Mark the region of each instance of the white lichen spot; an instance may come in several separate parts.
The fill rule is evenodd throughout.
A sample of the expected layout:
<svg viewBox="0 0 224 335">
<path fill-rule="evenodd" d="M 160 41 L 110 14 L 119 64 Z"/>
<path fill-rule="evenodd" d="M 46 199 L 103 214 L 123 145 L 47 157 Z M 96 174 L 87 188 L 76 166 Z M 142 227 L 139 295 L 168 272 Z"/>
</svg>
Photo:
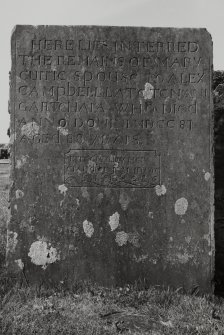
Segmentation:
<svg viewBox="0 0 224 335">
<path fill-rule="evenodd" d="M 194 153 L 190 153 L 189 156 L 189 157 L 192 161 L 193 159 L 194 161 L 195 155 Z"/>
<path fill-rule="evenodd" d="M 119 246 L 122 246 L 127 244 L 128 240 L 128 234 L 126 232 L 122 231 L 118 232 L 117 232 L 115 241 L 116 241 Z"/>
<path fill-rule="evenodd" d="M 185 250 L 175 251 L 177 250 L 172 250 L 172 252 L 168 252 L 167 256 L 166 257 L 166 261 L 174 265 L 177 263 L 185 264 L 190 261 L 190 260 L 194 258 L 192 254 L 190 254 Z"/>
<path fill-rule="evenodd" d="M 114 162 L 114 169 L 118 169 L 119 167 L 119 163 L 118 162 Z"/>
<path fill-rule="evenodd" d="M 139 234 L 137 233 L 129 233 L 128 236 L 128 241 L 134 246 L 138 248 L 140 247 L 139 236 Z"/>
<path fill-rule="evenodd" d="M 182 254 L 183 253 L 178 253 L 176 254 L 177 260 L 178 262 L 182 264 L 186 264 L 192 257 L 191 255 L 187 255 L 189 254 L 185 252 Z"/>
<path fill-rule="evenodd" d="M 88 201 L 90 198 L 89 194 L 87 188 L 87 187 L 81 187 L 81 189 L 82 197 L 87 199 Z"/>
<path fill-rule="evenodd" d="M 171 242 L 173 242 L 173 237 L 170 237 L 169 240 Z"/>
<path fill-rule="evenodd" d="M 23 197 L 24 196 L 24 192 L 21 190 L 16 190 L 15 195 L 16 193 L 16 199 L 19 199 Z"/>
<path fill-rule="evenodd" d="M 204 234 L 203 239 L 204 239 L 208 242 L 208 246 L 212 245 L 211 244 L 211 238 L 210 234 Z"/>
<path fill-rule="evenodd" d="M 69 132 L 68 129 L 67 129 L 63 127 L 59 126 L 58 128 L 57 126 L 57 130 L 59 130 L 59 131 L 62 135 L 67 136 Z"/>
<path fill-rule="evenodd" d="M 167 190 L 165 189 L 167 188 L 163 185 L 157 185 L 156 184 L 155 189 L 157 196 L 165 195 Z"/>
<path fill-rule="evenodd" d="M 30 248 L 28 255 L 31 259 L 31 262 L 42 267 L 45 270 L 49 264 L 54 263 L 58 260 L 60 260 L 60 256 L 57 251 L 56 249 L 49 245 L 48 245 L 46 241 L 40 240 L 41 241 L 37 241 L 33 242 Z"/>
<path fill-rule="evenodd" d="M 182 197 L 183 198 L 178 199 L 175 204 L 175 213 L 178 215 L 184 215 L 186 213 L 188 206 L 188 202 L 186 198 Z"/>
<path fill-rule="evenodd" d="M 129 204 L 131 200 L 127 193 L 123 192 L 121 192 L 120 195 L 119 200 L 119 204 L 120 202 L 121 207 L 124 211 L 127 210 Z"/>
<path fill-rule="evenodd" d="M 22 271 L 24 267 L 24 264 L 21 259 L 17 259 L 19 260 L 15 260 L 15 262 Z"/>
<path fill-rule="evenodd" d="M 149 211 L 148 216 L 150 219 L 153 219 L 153 212 Z"/>
<path fill-rule="evenodd" d="M 68 246 L 69 251 L 75 251 L 75 246 L 73 244 L 69 244 L 69 248 Z"/>
<path fill-rule="evenodd" d="M 145 255 L 142 255 L 138 257 L 135 255 L 133 256 L 133 260 L 138 263 L 143 262 L 150 256 L 147 254 L 143 254 Z"/>
<path fill-rule="evenodd" d="M 210 179 L 211 175 L 209 172 L 206 172 L 204 175 L 205 180 L 208 181 Z"/>
<path fill-rule="evenodd" d="M 38 134 L 39 132 L 39 128 L 40 128 L 38 124 L 35 122 L 30 122 L 22 126 L 21 130 L 21 134 L 26 136 L 31 139 L 35 136 L 34 135 Z"/>
<path fill-rule="evenodd" d="M 17 239 L 18 235 L 17 233 L 12 231 L 8 231 L 7 234 L 7 248 L 10 252 L 14 252 L 16 248 L 18 241 Z"/>
<path fill-rule="evenodd" d="M 94 232 L 94 228 L 92 223 L 87 220 L 86 219 L 83 223 L 83 229 L 87 237 L 91 238 Z"/>
<path fill-rule="evenodd" d="M 143 91 L 143 96 L 145 100 L 149 100 L 153 98 L 154 92 L 154 86 L 153 88 L 152 84 L 148 83 L 145 84 L 145 89 Z"/>
<path fill-rule="evenodd" d="M 61 194 L 63 194 L 65 196 L 68 189 L 64 184 L 60 185 L 59 184 L 58 188 Z"/>
<path fill-rule="evenodd" d="M 77 207 L 81 206 L 80 205 L 80 202 L 78 198 L 75 199 Z"/>
<path fill-rule="evenodd" d="M 18 208 L 17 204 L 15 204 L 14 207 L 15 210 L 19 209 Z"/>
<path fill-rule="evenodd" d="M 192 236 L 186 236 L 185 239 L 186 243 L 189 244 L 190 244 L 192 238 L 190 237 Z"/>
<path fill-rule="evenodd" d="M 119 224 L 120 214 L 117 212 L 114 213 L 114 214 L 109 217 L 109 223 L 111 230 L 112 231 L 116 230 L 118 228 Z"/>
<path fill-rule="evenodd" d="M 18 159 L 16 162 L 16 168 L 20 169 L 26 162 L 28 157 L 26 156 L 21 156 L 21 159 Z"/>
</svg>

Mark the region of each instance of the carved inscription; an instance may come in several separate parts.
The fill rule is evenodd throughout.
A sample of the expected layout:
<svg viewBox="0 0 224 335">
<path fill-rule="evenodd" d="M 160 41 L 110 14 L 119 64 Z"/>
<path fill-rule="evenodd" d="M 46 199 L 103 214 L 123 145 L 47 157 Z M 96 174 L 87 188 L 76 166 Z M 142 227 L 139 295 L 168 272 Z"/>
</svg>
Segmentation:
<svg viewBox="0 0 224 335">
<path fill-rule="evenodd" d="M 160 157 L 155 150 L 142 151 L 126 150 L 71 150 L 65 155 L 64 172 L 64 183 L 69 186 L 76 187 L 84 186 L 89 187 L 111 187 L 120 188 L 150 188 L 154 187 L 160 183 L 161 169 L 161 164 Z"/>
<path fill-rule="evenodd" d="M 189 136 L 200 123 L 202 103 L 209 100 L 209 62 L 201 53 L 201 46 L 197 40 L 173 39 L 164 40 L 156 35 L 152 39 L 140 40 L 142 39 L 124 40 L 115 35 L 109 38 L 103 34 L 97 39 L 90 31 L 85 34 L 79 28 L 75 36 L 71 33 L 65 40 L 60 37 L 49 38 L 46 30 L 43 35 L 30 35 L 23 48 L 18 47 L 16 64 L 17 77 L 16 88 L 17 100 L 15 104 L 17 112 L 15 123 L 18 143 L 46 147 L 54 145 L 61 148 L 61 153 L 65 153 L 64 176 L 67 185 L 72 186 L 144 187 L 148 188 L 160 183 L 161 167 L 158 162 L 158 154 L 152 155 L 153 151 L 165 155 L 163 142 L 177 133 L 180 138 Z M 131 157 L 145 157 L 141 163 L 131 165 Z M 100 157 L 105 157 L 105 162 L 96 160 L 96 151 Z M 96 166 L 91 171 L 88 163 Z M 115 168 L 114 164 L 118 164 L 119 168 Z M 73 151 L 74 146 L 78 151 Z"/>
</svg>

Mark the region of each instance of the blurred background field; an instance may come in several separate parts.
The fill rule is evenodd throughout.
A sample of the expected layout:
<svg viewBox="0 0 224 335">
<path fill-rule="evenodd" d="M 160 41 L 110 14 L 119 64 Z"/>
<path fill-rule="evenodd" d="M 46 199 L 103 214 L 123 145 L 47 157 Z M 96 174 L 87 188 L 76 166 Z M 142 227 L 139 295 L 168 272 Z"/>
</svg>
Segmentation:
<svg viewBox="0 0 224 335">
<path fill-rule="evenodd" d="M 1 159 L 0 162 L 0 270 L 3 266 L 5 261 L 6 239 L 6 229 L 7 221 L 9 217 L 9 208 L 8 210 L 9 204 L 8 200 L 9 198 L 9 169 L 10 167 L 9 160 L 5 159 Z"/>
</svg>

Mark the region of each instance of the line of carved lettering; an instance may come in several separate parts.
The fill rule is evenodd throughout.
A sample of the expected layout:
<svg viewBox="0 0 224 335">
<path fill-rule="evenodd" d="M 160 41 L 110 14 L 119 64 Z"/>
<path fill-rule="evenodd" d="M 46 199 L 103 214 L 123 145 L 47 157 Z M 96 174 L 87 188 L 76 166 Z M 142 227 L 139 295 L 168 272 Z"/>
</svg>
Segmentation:
<svg viewBox="0 0 224 335">
<path fill-rule="evenodd" d="M 118 174 L 106 172 L 107 173 L 101 173 L 93 174 L 80 172 L 79 174 L 68 175 L 65 176 L 64 181 L 65 184 L 72 187 L 90 186 L 95 187 L 112 187 L 119 188 L 117 187 L 128 188 L 148 188 L 153 187 L 160 183 L 159 180 L 159 175 L 139 174 L 138 175 L 134 174 L 131 175 L 127 173 L 125 169 Z"/>
<path fill-rule="evenodd" d="M 93 82 L 98 82 L 100 83 L 105 81 L 106 83 L 111 82 L 113 83 L 116 82 L 126 83 L 139 82 L 140 78 L 137 78 L 137 73 L 131 73 L 130 75 L 122 74 L 115 73 L 110 72 L 109 77 L 104 81 L 105 72 L 101 72 L 94 74 L 94 72 L 89 71 L 79 72 L 81 71 L 70 72 L 68 78 L 66 75 L 66 71 L 61 71 L 57 73 L 56 71 L 45 70 L 41 71 L 30 71 L 24 70 L 19 73 L 19 78 L 26 81 L 28 80 L 37 81 L 56 81 L 56 80 L 69 82 L 71 86 L 73 86 L 78 83 L 81 83 L 84 87 L 89 84 Z M 157 74 L 155 78 L 159 79 L 161 83 L 176 84 L 197 84 L 201 82 L 206 76 L 207 72 L 201 71 L 203 72 L 172 72 L 166 73 L 162 76 Z M 114 73 L 116 77 L 111 77 Z M 145 80 L 147 80 L 149 76 L 146 76 Z M 102 78 L 100 74 L 103 74 Z"/>
<path fill-rule="evenodd" d="M 41 39 L 35 39 L 31 40 L 31 46 L 34 51 L 39 50 L 73 50 L 90 51 L 101 50 L 119 52 L 131 51 L 139 53 L 143 52 L 152 53 L 167 52 L 174 53 L 172 52 L 181 53 L 194 53 L 198 52 L 200 48 L 198 42 L 194 41 L 179 41 L 175 42 L 171 41 L 134 41 L 100 40 L 93 40 L 83 39 L 77 38 L 77 40 L 68 39 L 63 40 L 59 39 L 50 39 L 45 38 Z"/>
<path fill-rule="evenodd" d="M 123 101 L 129 102 L 129 100 L 142 100 L 144 95 L 143 94 L 144 90 L 142 87 L 141 89 L 134 87 L 117 88 L 103 87 L 76 87 L 69 85 L 59 86 L 43 87 L 41 94 L 47 98 L 54 98 L 55 102 L 59 101 L 63 97 L 74 97 L 103 98 L 104 100 L 108 98 L 111 99 L 116 98 Z M 150 89 L 151 99 L 164 98 L 170 97 L 179 98 L 188 98 L 196 97 L 192 93 L 191 89 L 179 89 L 181 88 L 173 89 L 162 89 L 154 88 Z M 19 87 L 19 92 L 22 95 L 26 95 L 26 91 L 30 92 L 29 97 L 34 98 L 39 96 L 36 86 L 30 87 L 29 89 L 28 85 Z M 207 91 L 202 89 L 200 92 L 201 96 L 205 96 Z M 65 102 L 69 104 L 70 100 Z"/>
<path fill-rule="evenodd" d="M 175 118 L 167 120 L 165 119 L 138 119 L 124 117 L 122 118 L 108 118 L 110 117 L 100 118 L 87 117 L 83 119 L 81 118 L 75 118 L 71 119 L 61 118 L 56 121 L 49 118 L 39 118 L 38 124 L 43 127 L 55 126 L 62 127 L 69 127 L 69 129 L 78 129 L 89 128 L 114 130 L 125 129 L 143 129 L 162 128 L 166 127 L 172 129 L 177 127 L 179 123 L 183 128 L 187 128 L 192 129 L 193 121 L 192 119 L 188 119 L 180 120 Z M 21 127 L 27 123 L 24 117 L 20 120 L 18 120 L 19 126 Z M 32 118 L 32 122 L 37 122 L 37 118 Z"/>
<path fill-rule="evenodd" d="M 65 166 L 65 181 L 70 184 L 77 185 L 81 185 L 86 182 L 93 184 L 104 185 L 121 185 L 123 184 L 129 186 L 148 186 L 152 183 L 158 182 L 160 175 L 160 168 L 154 168 L 149 166 L 145 167 L 137 166 L 118 166 L 112 167 L 108 166 L 96 165 L 88 166 L 79 164 L 75 166 Z"/>
<path fill-rule="evenodd" d="M 125 67 L 149 69 L 155 68 L 162 67 L 166 69 L 180 69 L 197 68 L 201 66 L 205 66 L 204 61 L 202 57 L 196 56 L 178 56 L 174 55 L 170 56 L 147 56 L 143 55 L 126 57 L 117 55 L 113 56 L 99 55 L 101 56 L 91 55 L 45 55 L 37 54 L 39 55 L 18 54 L 19 60 L 22 65 L 29 68 L 37 66 L 51 66 L 58 67 L 56 66 L 70 67 L 78 67 L 82 66 L 96 68 L 121 68 Z"/>
<path fill-rule="evenodd" d="M 90 163 L 91 166 L 96 164 L 100 165 L 105 164 L 115 165 L 120 164 L 131 165 L 135 164 L 139 165 L 144 166 L 144 164 L 148 165 L 149 162 L 159 158 L 155 150 L 140 151 L 136 152 L 137 151 L 127 150 L 123 151 L 117 150 L 112 153 L 111 150 L 84 150 L 75 150 L 75 153 L 70 152 L 65 155 L 66 165 L 71 166 L 75 165 L 78 163 Z"/>
<path fill-rule="evenodd" d="M 76 133 L 68 133 L 67 135 L 63 135 L 59 130 L 52 133 L 43 133 L 43 132 L 36 134 L 31 137 L 27 137 L 26 135 L 22 135 L 18 137 L 18 141 L 27 143 L 36 144 L 47 144 L 51 143 L 58 144 L 70 144 L 75 143 L 81 147 L 88 146 L 88 148 L 96 149 L 100 149 L 101 146 L 105 146 L 109 147 L 115 145 L 117 149 L 118 147 L 122 148 L 131 146 L 132 150 L 133 147 L 142 149 L 147 149 L 149 145 L 154 145 L 155 141 L 150 132 L 145 133 L 125 134 L 127 133 L 117 134 L 107 134 L 103 133 L 99 134 L 93 133 L 86 134 L 86 132 L 80 131 Z"/>
<path fill-rule="evenodd" d="M 84 115 L 85 118 L 90 118 L 98 116 L 105 119 L 107 118 L 108 114 L 119 117 L 120 116 L 143 115 L 153 115 L 158 116 L 168 114 L 179 115 L 184 114 L 193 115 L 198 113 L 198 109 L 197 100 L 192 103 L 173 103 L 169 102 L 165 103 L 157 103 L 153 104 L 152 102 L 148 103 L 146 102 L 137 104 L 125 103 L 116 103 L 109 107 L 103 103 L 96 104 L 92 103 L 80 102 L 82 103 L 76 102 L 73 103 L 69 102 L 63 103 L 65 102 L 32 102 L 28 103 L 23 101 L 18 103 L 18 111 L 34 113 L 48 114 L 47 119 L 53 123 L 56 118 L 58 113 L 65 113 L 68 119 L 70 120 L 74 119 L 74 115 L 76 117 Z M 29 115 L 26 116 L 29 118 Z"/>
<path fill-rule="evenodd" d="M 56 99 L 55 104 L 62 97 L 70 98 L 71 97 L 80 97 L 85 96 L 89 98 L 93 97 L 97 98 L 109 98 L 113 97 L 109 89 L 102 90 L 102 89 L 97 90 L 93 90 L 93 87 L 75 87 L 69 81 L 66 85 L 62 86 L 53 86 L 47 87 L 45 86 L 41 87 L 41 92 L 39 87 L 35 85 L 24 85 L 18 87 L 18 93 L 22 96 L 30 98 L 45 97 L 52 99 L 52 98 Z M 164 99 L 168 98 L 175 99 L 190 99 L 200 97 L 208 97 L 208 90 L 205 88 L 196 89 L 195 87 L 185 88 L 187 87 L 175 88 L 165 88 L 167 87 L 159 88 L 155 87 L 149 90 L 152 96 L 151 99 L 155 99 L 160 98 Z M 133 88 L 136 92 L 137 97 L 143 97 L 143 93 L 144 89 Z M 134 94 L 129 94 L 129 98 L 133 97 Z M 117 94 L 123 92 L 117 89 Z M 132 88 L 128 88 L 131 93 L 133 92 Z M 100 95 L 100 92 L 105 94 L 106 96 Z M 67 103 L 71 102 L 68 99 Z M 97 92 L 99 95 L 98 97 Z"/>
<path fill-rule="evenodd" d="M 119 144 L 126 145 L 133 144 L 143 145 L 143 141 L 139 139 L 139 136 L 147 139 L 145 145 L 148 145 L 152 143 L 152 139 L 150 131 L 144 135 L 144 133 L 140 134 L 138 133 L 134 135 L 126 135 L 123 131 L 122 135 L 120 134 L 112 134 L 118 129 L 108 129 L 112 132 L 108 134 L 96 134 L 96 131 L 92 134 L 87 135 L 79 130 L 79 132 L 71 133 L 62 133 L 59 126 L 59 130 L 55 133 L 41 133 L 39 132 L 31 137 L 32 136 L 21 135 L 18 142 L 24 141 L 36 143 L 48 143 L 53 141 L 55 143 L 61 143 L 61 138 L 63 137 L 67 143 L 72 143 L 76 142 L 82 144 L 88 143 L 88 145 L 93 146 L 97 144 L 101 145 L 114 144 Z M 190 120 L 177 120 L 171 119 L 169 120 L 161 119 L 156 121 L 152 120 L 144 120 L 144 123 L 140 124 L 139 131 L 146 130 L 161 129 L 179 130 L 192 131 L 193 127 L 193 121 L 189 119 Z M 131 128 L 123 127 L 128 130 L 133 131 Z"/>
</svg>

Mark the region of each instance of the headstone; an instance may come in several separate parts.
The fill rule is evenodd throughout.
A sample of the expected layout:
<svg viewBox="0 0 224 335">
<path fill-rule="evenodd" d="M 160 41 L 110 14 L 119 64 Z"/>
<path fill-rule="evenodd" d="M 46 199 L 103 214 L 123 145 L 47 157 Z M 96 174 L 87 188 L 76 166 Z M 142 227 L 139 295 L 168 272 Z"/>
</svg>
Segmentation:
<svg viewBox="0 0 224 335">
<path fill-rule="evenodd" d="M 122 285 L 139 281 L 149 284 L 183 287 L 188 290 L 198 287 L 203 291 L 211 291 L 213 272 L 213 166 L 212 139 L 213 131 L 211 89 L 212 65 L 212 40 L 206 29 L 187 29 L 83 26 L 16 26 L 12 39 L 11 101 L 11 150 L 12 154 L 11 219 L 8 229 L 8 242 L 7 261 L 12 270 L 22 270 L 29 282 L 49 282 L 53 284 L 62 281 L 72 283 L 78 280 L 88 279 L 103 285 Z"/>
</svg>

